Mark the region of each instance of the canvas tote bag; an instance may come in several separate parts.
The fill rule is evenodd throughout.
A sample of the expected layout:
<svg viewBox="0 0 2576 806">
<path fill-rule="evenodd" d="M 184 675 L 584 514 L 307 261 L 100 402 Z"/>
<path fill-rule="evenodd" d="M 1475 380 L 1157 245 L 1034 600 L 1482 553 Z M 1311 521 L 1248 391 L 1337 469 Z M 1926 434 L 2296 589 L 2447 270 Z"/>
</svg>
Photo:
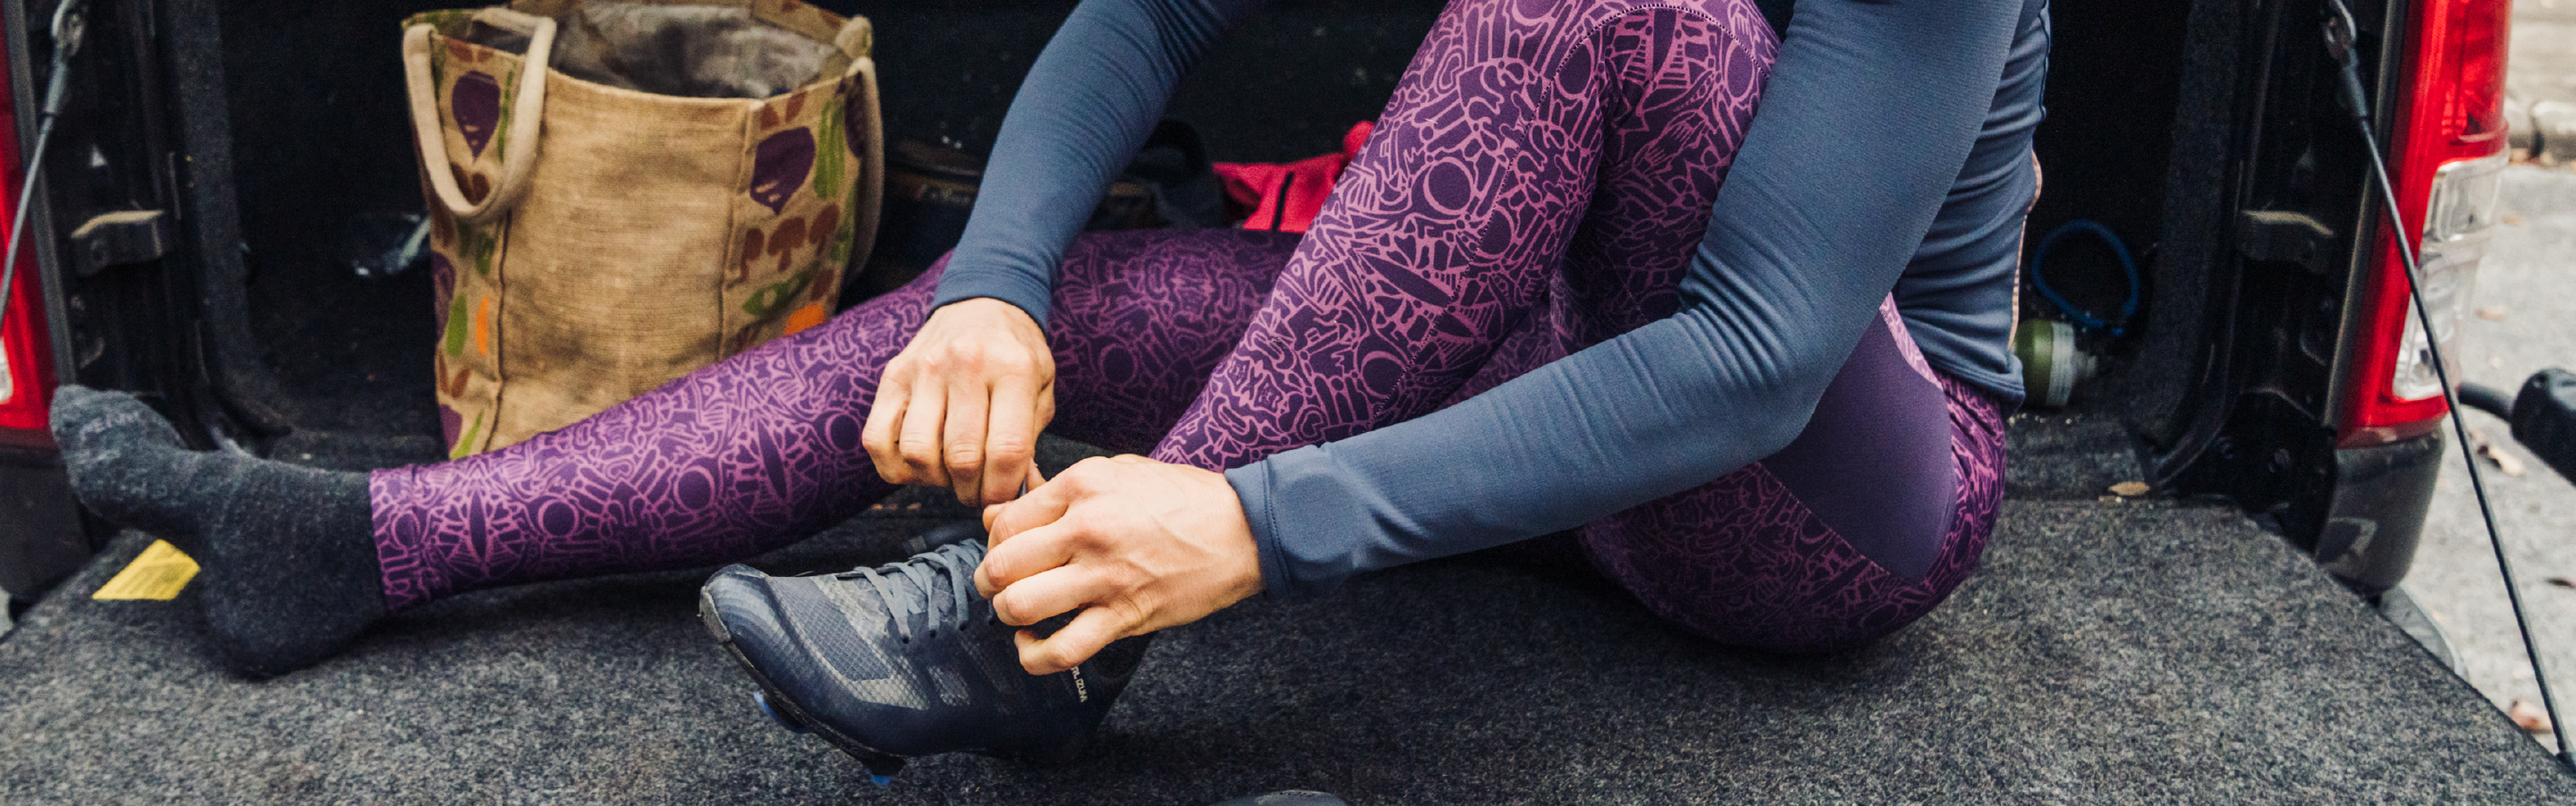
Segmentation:
<svg viewBox="0 0 2576 806">
<path fill-rule="evenodd" d="M 496 449 L 572 423 L 722 358 L 829 319 L 847 266 L 864 265 L 876 226 L 884 171 L 870 24 L 787 0 L 519 1 L 505 7 L 427 12 L 406 21 L 403 54 L 430 224 L 440 338 L 435 348 L 438 402 L 451 459 Z"/>
</svg>

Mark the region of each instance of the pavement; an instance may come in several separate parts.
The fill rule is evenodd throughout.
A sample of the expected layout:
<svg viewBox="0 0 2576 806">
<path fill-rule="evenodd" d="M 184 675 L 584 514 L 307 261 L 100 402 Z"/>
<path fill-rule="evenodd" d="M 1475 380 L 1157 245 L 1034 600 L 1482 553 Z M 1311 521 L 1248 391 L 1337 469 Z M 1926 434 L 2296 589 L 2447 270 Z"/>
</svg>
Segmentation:
<svg viewBox="0 0 2576 806">
<path fill-rule="evenodd" d="M 2504 213 L 2471 299 L 2475 315 L 2465 318 L 2455 365 L 2464 379 L 2512 391 L 2534 371 L 2551 366 L 2576 368 L 2576 159 L 2544 157 L 2507 168 L 2500 200 Z M 2444 630 L 2461 659 L 2464 676 L 2500 710 L 2520 701 L 2538 706 L 2539 692 L 2459 456 L 2459 445 L 2451 445 L 2414 567 L 2404 587 Z M 2522 467 L 2516 476 L 2492 461 L 2485 464 L 2491 503 L 2521 583 L 2535 638 L 2543 646 L 2559 696 L 2576 700 L 2576 588 L 2550 582 L 2576 579 L 2576 491 L 2573 486 L 2512 442 L 2503 421 L 2472 411 L 2465 422 Z M 2522 103 L 2565 103 L 2576 110 L 2576 0 L 2521 0 L 2516 3 L 2507 92 Z M 2576 718 L 2576 701 L 2561 701 L 2570 718 Z"/>
<path fill-rule="evenodd" d="M 2507 74 L 2508 119 L 2517 149 L 2550 163 L 2576 163 L 2576 0 L 2521 0 L 2515 3 Z"/>
<path fill-rule="evenodd" d="M 2506 214 L 2479 274 L 2471 309 L 2483 314 L 2466 317 L 2455 363 L 2464 379 L 2512 391 L 2533 372 L 2551 366 L 2576 368 L 2576 170 L 2520 165 L 2508 167 L 2501 198 Z M 2501 709 L 2518 700 L 2538 704 L 2538 692 L 2455 443 L 2446 458 L 2415 565 L 2404 586 L 2445 631 L 2462 658 L 2465 677 Z M 2516 568 L 2536 637 L 2546 651 L 2562 698 L 2576 694 L 2576 589 L 2549 581 L 2576 579 L 2576 488 L 2509 439 L 2509 426 L 2497 418 L 2471 411 L 2465 423 L 2521 467 L 2517 475 L 2493 461 L 2484 465 L 2490 500 Z"/>
</svg>

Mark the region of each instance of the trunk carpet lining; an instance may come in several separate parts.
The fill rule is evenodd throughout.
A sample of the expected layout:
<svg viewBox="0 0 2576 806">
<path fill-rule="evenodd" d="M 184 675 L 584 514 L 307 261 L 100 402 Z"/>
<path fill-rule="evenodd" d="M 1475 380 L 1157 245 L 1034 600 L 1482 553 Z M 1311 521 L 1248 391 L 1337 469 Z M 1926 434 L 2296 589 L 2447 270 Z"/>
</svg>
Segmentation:
<svg viewBox="0 0 2576 806">
<path fill-rule="evenodd" d="M 1291 605 L 1255 600 L 1160 640 L 1086 761 L 1050 768 L 962 755 L 920 760 L 884 790 L 823 742 L 774 728 L 750 704 L 751 687 L 695 621 L 697 571 L 526 586 L 458 597 L 389 620 L 342 657 L 272 682 L 227 678 L 197 642 L 192 594 L 171 602 L 100 602 L 87 597 L 149 541 L 135 532 L 23 618 L 0 652 L 0 801 L 761 802 L 1199 804 L 1283 787 L 1333 790 L 1357 804 L 1719 802 L 2536 802 L 2571 799 L 2570 779 L 2478 695 L 2287 546 L 2230 509 L 2173 503 L 2010 502 L 1984 571 L 1931 617 L 1868 649 L 1824 658 L 1782 658 L 1715 648 L 1663 626 L 1609 585 L 1478 560 L 1445 561 L 1363 577 L 1329 600 Z M 778 571 L 841 567 L 901 552 L 900 541 L 937 521 L 899 510 L 866 517 L 754 564 Z"/>
</svg>

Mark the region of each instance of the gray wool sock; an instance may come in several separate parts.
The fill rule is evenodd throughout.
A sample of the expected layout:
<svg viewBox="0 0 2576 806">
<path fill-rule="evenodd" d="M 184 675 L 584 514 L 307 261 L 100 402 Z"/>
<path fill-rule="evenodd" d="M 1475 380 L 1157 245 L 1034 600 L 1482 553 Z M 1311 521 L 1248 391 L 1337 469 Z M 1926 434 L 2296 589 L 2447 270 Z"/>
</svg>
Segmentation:
<svg viewBox="0 0 2576 806">
<path fill-rule="evenodd" d="M 199 562 L 203 569 L 196 583 L 214 649 L 229 669 L 253 677 L 273 676 L 308 666 L 339 651 L 385 612 L 380 569 L 374 545 L 367 474 L 325 471 L 231 453 L 188 451 L 171 425 L 134 396 L 65 385 L 54 397 L 52 426 L 74 488 L 83 504 L 108 520 L 167 539 Z"/>
</svg>

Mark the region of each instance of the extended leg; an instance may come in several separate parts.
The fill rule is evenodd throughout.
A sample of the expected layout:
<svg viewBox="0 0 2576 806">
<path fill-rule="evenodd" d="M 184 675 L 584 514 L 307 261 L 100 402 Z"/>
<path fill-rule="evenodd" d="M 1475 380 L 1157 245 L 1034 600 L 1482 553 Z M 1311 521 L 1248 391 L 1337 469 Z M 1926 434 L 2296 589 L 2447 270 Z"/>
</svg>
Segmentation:
<svg viewBox="0 0 2576 806">
<path fill-rule="evenodd" d="M 81 500 L 112 520 L 169 537 L 206 566 L 204 608 L 217 650 L 234 669 L 254 675 L 279 674 L 327 657 L 383 613 L 463 590 L 538 580 L 709 564 L 743 557 L 799 539 L 888 493 L 856 442 L 880 368 L 926 316 L 935 271 L 912 286 L 854 309 L 827 324 L 715 365 L 566 429 L 466 461 L 365 474 L 328 472 L 230 453 L 186 451 L 169 425 L 131 396 L 66 387 L 57 399 L 55 428 Z M 1070 249 L 1054 317 L 1061 432 L 1113 446 L 1144 447 L 1167 428 L 1240 332 L 1296 239 L 1269 233 L 1198 231 L 1088 235 Z"/>
<path fill-rule="evenodd" d="M 739 559 L 797 540 L 855 513 L 889 492 L 858 441 L 882 368 L 927 317 L 939 270 L 818 326 L 726 360 L 562 430 L 493 453 L 444 464 L 380 471 L 372 482 L 374 520 L 387 604 L 396 609 L 453 592 L 529 581 L 710 564 Z M 1049 334 L 1058 361 L 1058 432 L 1115 447 L 1142 447 L 1165 430 L 1242 328 L 1296 238 L 1274 234 L 1195 230 L 1086 236 L 1067 253 Z"/>
</svg>

